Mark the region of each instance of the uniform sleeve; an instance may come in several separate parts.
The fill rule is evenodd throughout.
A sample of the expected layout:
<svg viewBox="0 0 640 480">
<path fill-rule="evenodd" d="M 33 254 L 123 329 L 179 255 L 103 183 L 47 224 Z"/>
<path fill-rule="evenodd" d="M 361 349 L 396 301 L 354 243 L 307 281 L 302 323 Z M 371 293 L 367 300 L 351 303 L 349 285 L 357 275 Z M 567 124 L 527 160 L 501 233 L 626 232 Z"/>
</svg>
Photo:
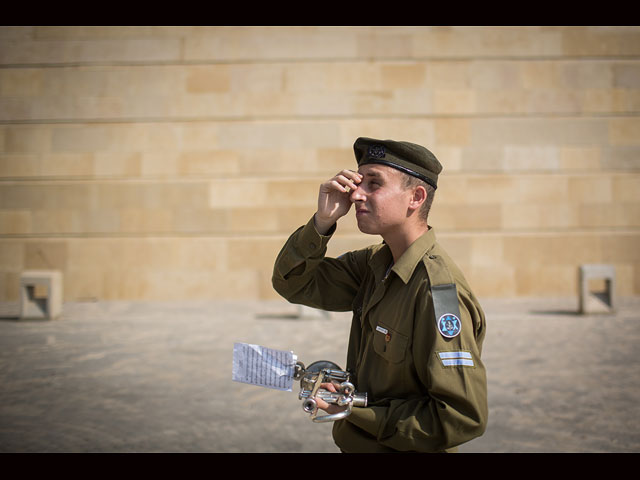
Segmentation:
<svg viewBox="0 0 640 480">
<path fill-rule="evenodd" d="M 424 389 L 424 396 L 406 399 L 385 399 L 368 408 L 355 408 L 347 420 L 375 437 L 380 444 L 401 451 L 437 452 L 452 448 L 481 435 L 485 429 L 488 416 L 486 378 L 485 368 L 480 358 L 482 339 L 484 335 L 484 313 L 466 292 L 458 292 L 461 326 L 460 334 L 448 339 L 438 331 L 432 306 L 430 290 L 426 289 L 423 302 L 417 306 L 412 349 L 417 374 Z"/>
<path fill-rule="evenodd" d="M 349 311 L 361 282 L 363 272 L 364 252 L 350 252 L 337 259 L 325 257 L 328 242 L 335 231 L 335 225 L 327 235 L 320 235 L 315 228 L 312 217 L 308 223 L 297 230 L 291 235 L 276 258 L 272 278 L 272 285 L 279 294 L 290 302 L 330 311 Z"/>
</svg>

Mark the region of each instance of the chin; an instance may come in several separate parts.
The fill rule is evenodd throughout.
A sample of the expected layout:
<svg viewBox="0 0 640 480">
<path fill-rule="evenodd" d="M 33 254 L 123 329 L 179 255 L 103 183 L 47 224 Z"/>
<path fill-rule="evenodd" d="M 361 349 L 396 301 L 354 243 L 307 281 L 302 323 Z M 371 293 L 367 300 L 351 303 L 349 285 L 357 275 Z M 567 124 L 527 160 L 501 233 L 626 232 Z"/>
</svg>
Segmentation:
<svg viewBox="0 0 640 480">
<path fill-rule="evenodd" d="M 357 224 L 358 228 L 362 233 L 374 235 L 379 233 L 378 229 L 371 225 L 367 225 L 367 223 L 358 221 Z"/>
</svg>

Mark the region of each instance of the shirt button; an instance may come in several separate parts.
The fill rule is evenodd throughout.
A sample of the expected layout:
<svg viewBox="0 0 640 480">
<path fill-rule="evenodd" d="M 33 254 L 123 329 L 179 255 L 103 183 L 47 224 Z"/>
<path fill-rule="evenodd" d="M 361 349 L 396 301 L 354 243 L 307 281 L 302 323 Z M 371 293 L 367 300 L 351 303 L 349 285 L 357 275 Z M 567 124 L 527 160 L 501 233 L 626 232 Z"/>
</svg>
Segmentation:
<svg viewBox="0 0 640 480">
<path fill-rule="evenodd" d="M 309 246 L 311 249 L 315 249 L 316 247 L 315 242 L 314 244 L 313 242 L 309 244 Z"/>
</svg>

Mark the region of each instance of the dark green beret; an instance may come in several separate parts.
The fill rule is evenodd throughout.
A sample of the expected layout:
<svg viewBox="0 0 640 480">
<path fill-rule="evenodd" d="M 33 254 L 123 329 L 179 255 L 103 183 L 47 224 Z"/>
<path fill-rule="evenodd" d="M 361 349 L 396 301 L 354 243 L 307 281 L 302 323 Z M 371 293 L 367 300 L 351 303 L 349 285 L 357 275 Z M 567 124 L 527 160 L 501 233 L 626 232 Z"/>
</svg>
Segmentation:
<svg viewBox="0 0 640 480">
<path fill-rule="evenodd" d="M 403 141 L 383 140 L 361 137 L 355 141 L 353 146 L 358 166 L 372 163 L 390 166 L 422 180 L 436 188 L 438 175 L 442 170 L 442 166 L 435 156 L 426 148 L 416 144 Z"/>
</svg>

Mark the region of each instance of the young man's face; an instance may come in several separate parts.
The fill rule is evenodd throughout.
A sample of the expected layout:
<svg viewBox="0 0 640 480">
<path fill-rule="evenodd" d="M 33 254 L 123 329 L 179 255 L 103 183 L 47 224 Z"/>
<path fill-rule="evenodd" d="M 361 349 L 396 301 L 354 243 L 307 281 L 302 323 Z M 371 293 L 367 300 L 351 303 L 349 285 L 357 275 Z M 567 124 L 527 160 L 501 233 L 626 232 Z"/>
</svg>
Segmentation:
<svg viewBox="0 0 640 480">
<path fill-rule="evenodd" d="M 355 207 L 358 227 L 363 233 L 384 235 L 396 228 L 407 220 L 408 209 L 411 196 L 411 190 L 404 187 L 404 174 L 394 168 L 382 165 L 368 164 L 360 167 L 358 171 L 363 177 L 357 189 L 352 192 L 350 197 Z"/>
</svg>

